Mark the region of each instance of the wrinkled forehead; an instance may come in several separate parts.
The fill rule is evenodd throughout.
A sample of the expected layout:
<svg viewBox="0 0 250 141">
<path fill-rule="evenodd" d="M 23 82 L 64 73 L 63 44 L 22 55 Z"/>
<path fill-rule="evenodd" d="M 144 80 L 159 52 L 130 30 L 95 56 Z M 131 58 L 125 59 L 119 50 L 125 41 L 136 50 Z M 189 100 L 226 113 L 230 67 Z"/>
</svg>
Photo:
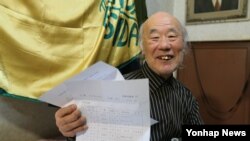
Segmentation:
<svg viewBox="0 0 250 141">
<path fill-rule="evenodd" d="M 146 22 L 145 30 L 150 32 L 150 30 L 153 30 L 159 28 L 168 28 L 172 30 L 176 30 L 176 32 L 180 32 L 180 24 L 177 20 L 177 19 L 170 15 L 166 14 L 157 14 L 149 18 Z"/>
</svg>

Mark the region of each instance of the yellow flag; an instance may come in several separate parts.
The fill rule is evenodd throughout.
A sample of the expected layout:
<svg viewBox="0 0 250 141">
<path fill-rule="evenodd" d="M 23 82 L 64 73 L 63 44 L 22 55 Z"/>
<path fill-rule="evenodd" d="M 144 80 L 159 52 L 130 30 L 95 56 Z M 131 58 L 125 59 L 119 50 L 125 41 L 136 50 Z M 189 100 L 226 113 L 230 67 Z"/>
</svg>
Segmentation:
<svg viewBox="0 0 250 141">
<path fill-rule="evenodd" d="M 41 1 L 35 0 L 30 1 L 26 0 L 21 1 L 13 0 L 0 0 L 0 87 L 11 94 L 36 99 L 45 92 L 72 76 L 87 68 L 98 60 L 102 60 L 114 66 L 118 66 L 127 62 L 139 54 L 140 50 L 138 46 L 138 26 L 136 17 L 134 0 L 45 0 Z"/>
</svg>

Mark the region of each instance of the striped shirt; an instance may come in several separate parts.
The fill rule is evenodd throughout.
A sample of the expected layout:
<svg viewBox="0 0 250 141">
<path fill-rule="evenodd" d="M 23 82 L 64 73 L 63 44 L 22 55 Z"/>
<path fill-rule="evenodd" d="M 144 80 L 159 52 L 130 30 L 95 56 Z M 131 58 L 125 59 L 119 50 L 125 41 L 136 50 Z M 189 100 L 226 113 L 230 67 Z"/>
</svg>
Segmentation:
<svg viewBox="0 0 250 141">
<path fill-rule="evenodd" d="M 151 70 L 146 63 L 140 69 L 123 76 L 127 79 L 134 79 L 147 78 L 149 79 L 150 95 L 150 116 L 159 122 L 155 124 L 151 127 L 151 141 L 168 141 L 174 137 L 180 138 L 182 129 L 181 128 L 182 124 L 203 124 L 199 114 L 199 108 L 197 103 L 195 99 L 192 95 L 190 91 L 177 80 L 172 76 L 166 80 L 160 77 Z M 67 138 L 67 141 L 75 141 L 75 138 Z"/>
<path fill-rule="evenodd" d="M 123 76 L 127 79 L 138 79 L 147 78 L 149 79 L 150 97 L 150 117 L 160 122 L 151 126 L 151 141 L 167 141 L 174 137 L 179 139 L 181 136 L 182 128 L 181 128 L 183 124 L 201 124 L 203 123 L 199 113 L 199 109 L 198 104 L 195 98 L 191 93 L 192 92 L 172 76 L 169 78 L 167 80 L 159 76 L 150 69 L 146 62 L 141 68 L 141 69 L 134 71 Z"/>
</svg>

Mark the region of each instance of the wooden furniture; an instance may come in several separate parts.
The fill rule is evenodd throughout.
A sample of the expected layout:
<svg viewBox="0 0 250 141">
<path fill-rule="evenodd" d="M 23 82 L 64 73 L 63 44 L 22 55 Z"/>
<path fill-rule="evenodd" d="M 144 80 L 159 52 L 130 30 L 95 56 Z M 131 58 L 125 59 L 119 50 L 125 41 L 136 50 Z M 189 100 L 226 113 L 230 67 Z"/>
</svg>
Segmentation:
<svg viewBox="0 0 250 141">
<path fill-rule="evenodd" d="M 198 101 L 200 106 L 200 111 L 205 123 L 208 124 L 250 124 L 250 41 L 236 41 L 234 42 L 197 42 L 191 43 L 191 49 L 185 57 L 184 61 L 184 65 L 183 69 L 178 70 L 177 77 L 182 82 L 191 90 Z"/>
</svg>

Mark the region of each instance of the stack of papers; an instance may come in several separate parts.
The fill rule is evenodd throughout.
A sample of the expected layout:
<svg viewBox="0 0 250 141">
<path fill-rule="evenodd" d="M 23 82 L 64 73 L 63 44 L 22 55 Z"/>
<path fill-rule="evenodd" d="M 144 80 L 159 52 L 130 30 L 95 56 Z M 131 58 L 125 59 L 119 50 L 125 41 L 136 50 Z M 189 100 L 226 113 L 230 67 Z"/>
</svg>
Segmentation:
<svg viewBox="0 0 250 141">
<path fill-rule="evenodd" d="M 98 62 L 81 73 L 69 79 L 46 93 L 39 98 L 42 101 L 61 107 L 74 103 L 79 108 L 83 115 L 87 117 L 87 123 L 89 127 L 87 131 L 78 133 L 76 139 L 78 141 L 118 141 L 149 141 L 150 137 L 150 116 L 149 93 L 149 85 L 148 79 L 125 80 L 119 71 L 119 70 L 103 62 Z"/>
</svg>

